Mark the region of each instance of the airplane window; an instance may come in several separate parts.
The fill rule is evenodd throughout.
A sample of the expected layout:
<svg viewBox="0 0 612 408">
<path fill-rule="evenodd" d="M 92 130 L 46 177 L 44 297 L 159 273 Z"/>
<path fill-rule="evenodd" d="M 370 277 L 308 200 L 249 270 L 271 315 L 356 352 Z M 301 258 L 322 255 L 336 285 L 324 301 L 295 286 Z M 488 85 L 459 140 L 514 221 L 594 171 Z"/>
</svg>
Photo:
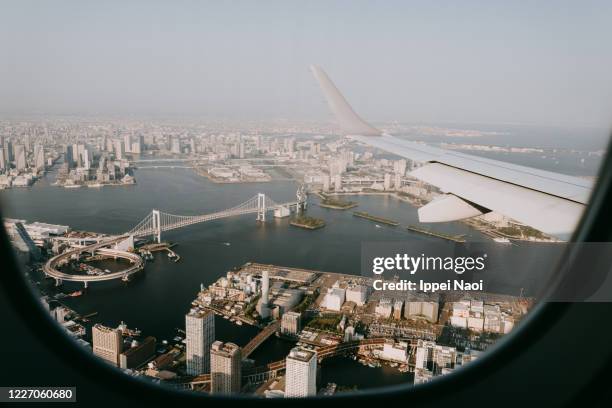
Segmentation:
<svg viewBox="0 0 612 408">
<path fill-rule="evenodd" d="M 3 226 L 21 275 L 45 312 L 70 340 L 74 349 L 114 368 L 117 378 L 132 378 L 187 394 L 274 398 L 298 398 L 384 391 L 391 386 L 414 387 L 460 373 L 513 333 L 545 302 L 610 301 L 594 271 L 610 251 L 605 244 L 581 245 L 574 236 L 597 183 L 609 140 L 612 51 L 607 13 L 579 6 L 442 4 L 309 2 L 305 3 L 202 3 L 183 8 L 172 4 L 38 4 L 35 11 L 27 2 L 9 2 L 0 19 L 5 64 L 0 70 L 0 198 Z M 563 267 L 577 247 L 583 251 L 586 289 L 567 282 Z M 7 271 L 12 261 L 3 256 L 0 263 Z"/>
</svg>

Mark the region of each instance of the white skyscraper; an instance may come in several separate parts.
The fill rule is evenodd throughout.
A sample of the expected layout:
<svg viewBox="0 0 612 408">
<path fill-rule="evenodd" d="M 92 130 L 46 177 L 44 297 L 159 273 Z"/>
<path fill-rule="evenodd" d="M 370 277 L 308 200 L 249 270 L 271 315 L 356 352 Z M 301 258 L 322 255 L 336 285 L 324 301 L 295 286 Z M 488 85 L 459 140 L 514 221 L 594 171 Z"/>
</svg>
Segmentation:
<svg viewBox="0 0 612 408">
<path fill-rule="evenodd" d="M 114 154 L 115 152 L 115 157 L 117 160 L 121 160 L 125 154 L 125 150 L 124 145 L 122 140 L 118 139 L 114 141 L 115 145 Z"/>
<path fill-rule="evenodd" d="M 268 304 L 269 300 L 269 272 L 265 269 L 262 273 L 262 299 L 264 303 Z"/>
<path fill-rule="evenodd" d="M 125 134 L 124 137 L 124 148 L 126 153 L 128 153 L 132 152 L 132 139 L 130 134 Z"/>
<path fill-rule="evenodd" d="M 95 324 L 92 329 L 93 354 L 107 361 L 116 366 L 119 366 L 119 357 L 123 347 L 121 332 L 119 330 L 103 326 L 99 324 Z"/>
<path fill-rule="evenodd" d="M 6 164 L 4 149 L 2 144 L 0 144 L 0 172 L 5 169 L 7 168 L 7 162 Z"/>
<path fill-rule="evenodd" d="M 286 359 L 285 397 L 306 397 L 316 395 L 316 382 L 317 360 L 316 352 L 298 347 L 294 347 Z"/>
<path fill-rule="evenodd" d="M 269 317 L 270 313 L 269 302 L 269 274 L 267 270 L 262 271 L 261 288 L 261 297 L 256 306 L 256 310 L 264 320 L 265 318 Z"/>
<path fill-rule="evenodd" d="M 201 311 L 193 308 L 186 316 L 186 370 L 189 375 L 197 375 L 210 372 L 210 349 L 215 337 L 214 314 L 209 311 Z"/>
<path fill-rule="evenodd" d="M 239 393 L 241 389 L 241 368 L 242 360 L 240 347 L 233 343 L 224 343 L 220 341 L 216 341 L 212 344 L 211 351 L 211 394 L 224 394 Z"/>
</svg>

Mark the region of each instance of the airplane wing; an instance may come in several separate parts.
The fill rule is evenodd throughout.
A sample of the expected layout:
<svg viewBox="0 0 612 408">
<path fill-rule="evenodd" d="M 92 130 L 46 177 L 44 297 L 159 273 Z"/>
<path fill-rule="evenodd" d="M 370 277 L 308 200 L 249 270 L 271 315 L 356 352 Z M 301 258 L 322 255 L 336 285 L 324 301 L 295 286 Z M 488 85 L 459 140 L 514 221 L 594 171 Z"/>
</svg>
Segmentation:
<svg viewBox="0 0 612 408">
<path fill-rule="evenodd" d="M 569 239 L 576 226 L 587 203 L 592 189 L 592 183 L 584 179 L 438 148 L 405 140 L 385 134 L 362 120 L 354 111 L 321 67 L 311 66 L 311 71 L 317 80 L 332 111 L 345 135 L 355 140 L 409 159 L 422 165 L 410 172 L 410 176 L 439 188 L 444 194 L 419 209 L 418 213 L 420 222 L 442 222 L 459 220 L 494 211 L 555 237 Z"/>
</svg>

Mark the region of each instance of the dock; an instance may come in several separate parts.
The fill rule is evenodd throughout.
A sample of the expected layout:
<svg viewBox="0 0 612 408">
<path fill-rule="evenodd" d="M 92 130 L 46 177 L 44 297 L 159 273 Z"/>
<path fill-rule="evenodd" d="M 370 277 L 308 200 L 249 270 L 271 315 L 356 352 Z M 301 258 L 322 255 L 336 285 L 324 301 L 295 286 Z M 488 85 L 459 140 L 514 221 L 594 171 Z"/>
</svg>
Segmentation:
<svg viewBox="0 0 612 408">
<path fill-rule="evenodd" d="M 366 219 L 380 223 L 392 226 L 398 226 L 400 223 L 396 221 L 376 216 L 370 215 L 369 213 L 357 211 L 353 211 L 353 216 Z"/>
<path fill-rule="evenodd" d="M 463 235 L 453 235 L 437 232 L 422 228 L 415 226 L 411 225 L 406 227 L 407 230 L 423 234 L 459 243 L 465 243 L 466 241 Z"/>
</svg>

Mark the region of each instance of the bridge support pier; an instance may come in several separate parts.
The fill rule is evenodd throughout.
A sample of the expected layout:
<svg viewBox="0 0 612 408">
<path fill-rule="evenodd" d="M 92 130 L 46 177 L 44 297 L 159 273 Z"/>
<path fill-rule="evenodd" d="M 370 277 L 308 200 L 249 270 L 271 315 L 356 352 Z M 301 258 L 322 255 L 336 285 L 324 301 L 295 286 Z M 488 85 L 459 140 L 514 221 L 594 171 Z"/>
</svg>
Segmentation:
<svg viewBox="0 0 612 408">
<path fill-rule="evenodd" d="M 156 238 L 157 243 L 161 243 L 161 230 L 160 211 L 158 210 L 152 210 L 152 215 L 153 229 L 155 230 Z"/>
<path fill-rule="evenodd" d="M 84 288 L 87 289 L 88 287 L 88 282 L 86 281 L 84 281 Z"/>
<path fill-rule="evenodd" d="M 266 199 L 265 194 L 261 193 L 259 193 L 257 197 L 257 221 L 265 222 L 266 214 L 266 205 L 265 203 Z"/>
</svg>

